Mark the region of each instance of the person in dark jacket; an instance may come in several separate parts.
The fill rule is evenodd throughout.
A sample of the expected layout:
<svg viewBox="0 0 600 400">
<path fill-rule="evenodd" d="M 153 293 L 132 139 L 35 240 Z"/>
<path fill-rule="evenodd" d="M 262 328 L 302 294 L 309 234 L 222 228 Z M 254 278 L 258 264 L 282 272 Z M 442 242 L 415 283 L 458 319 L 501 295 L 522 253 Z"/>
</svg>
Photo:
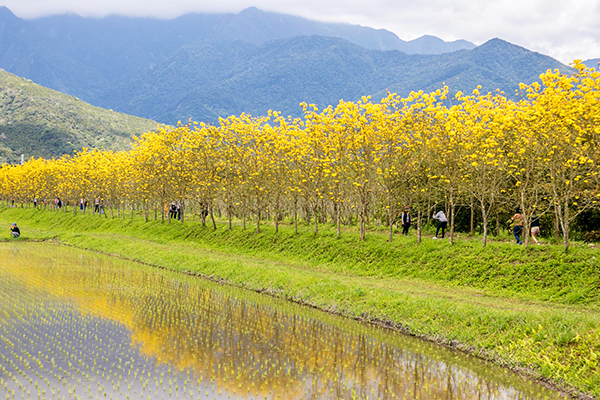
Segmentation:
<svg viewBox="0 0 600 400">
<path fill-rule="evenodd" d="M 177 216 L 177 210 L 178 208 L 175 202 L 172 202 L 172 203 L 169 208 L 169 218 L 171 219 L 175 219 Z"/>
<path fill-rule="evenodd" d="M 14 239 L 18 238 L 20 235 L 20 230 L 17 225 L 18 224 L 14 223 L 13 224 L 11 228 L 11 232 Z"/>
<path fill-rule="evenodd" d="M 401 222 L 403 230 L 402 229 L 402 234 L 404 235 L 408 235 L 408 232 L 410 227 L 412 223 L 412 218 L 408 207 L 407 205 L 401 215 Z"/>
</svg>

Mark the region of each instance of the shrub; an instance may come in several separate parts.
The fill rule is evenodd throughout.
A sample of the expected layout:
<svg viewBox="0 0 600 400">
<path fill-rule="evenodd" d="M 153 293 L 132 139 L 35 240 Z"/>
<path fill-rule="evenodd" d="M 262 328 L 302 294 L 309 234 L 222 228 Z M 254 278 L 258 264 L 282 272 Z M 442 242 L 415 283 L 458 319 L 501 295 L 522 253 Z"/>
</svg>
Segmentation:
<svg viewBox="0 0 600 400">
<path fill-rule="evenodd" d="M 589 243 L 596 242 L 600 242 L 600 230 L 596 230 L 592 231 L 586 232 L 582 234 L 582 240 L 585 242 Z"/>
</svg>

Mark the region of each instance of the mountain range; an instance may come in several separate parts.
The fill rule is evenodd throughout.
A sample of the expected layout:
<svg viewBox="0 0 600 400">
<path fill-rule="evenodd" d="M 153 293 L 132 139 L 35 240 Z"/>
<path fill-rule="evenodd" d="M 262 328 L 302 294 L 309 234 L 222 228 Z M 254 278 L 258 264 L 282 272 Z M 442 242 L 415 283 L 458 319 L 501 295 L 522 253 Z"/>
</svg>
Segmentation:
<svg viewBox="0 0 600 400">
<path fill-rule="evenodd" d="M 447 83 L 452 91 L 470 92 L 478 85 L 488 92 L 499 88 L 511 96 L 520 82 L 531 83 L 544 71 L 557 68 L 570 73 L 570 68 L 551 58 L 495 38 L 480 46 L 465 41 L 447 42 L 429 35 L 406 43 L 391 32 L 353 25 L 325 23 L 249 8 L 237 14 L 189 14 L 173 20 L 120 17 L 115 16 L 98 19 L 67 15 L 25 20 L 18 18 L 7 7 L 0 7 L 0 68 L 48 87 L 77 97 L 95 105 L 171 124 L 190 119 L 215 123 L 219 118 L 244 112 L 262 116 L 270 109 L 281 111 L 285 115 L 301 115 L 300 102 L 315 103 L 321 108 L 341 100 L 356 100 L 365 95 L 378 99 L 388 91 L 405 95 L 414 90 L 434 90 Z"/>
<path fill-rule="evenodd" d="M 596 59 L 591 59 L 583 61 L 583 65 L 584 64 L 589 68 L 594 68 L 597 70 L 599 70 L 600 66 L 600 58 L 594 58 Z"/>
</svg>

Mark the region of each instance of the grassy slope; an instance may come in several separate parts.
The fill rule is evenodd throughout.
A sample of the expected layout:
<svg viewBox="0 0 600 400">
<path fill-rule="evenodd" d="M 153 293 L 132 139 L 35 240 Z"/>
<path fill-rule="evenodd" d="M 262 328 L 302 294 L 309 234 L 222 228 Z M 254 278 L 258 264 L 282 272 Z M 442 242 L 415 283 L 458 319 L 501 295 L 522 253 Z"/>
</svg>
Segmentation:
<svg viewBox="0 0 600 400">
<path fill-rule="evenodd" d="M 195 273 L 309 304 L 356 318 L 381 322 L 458 347 L 561 385 L 572 386 L 596 396 L 600 396 L 600 278 L 597 249 L 575 245 L 570 254 L 564 254 L 557 245 L 523 249 L 511 243 L 492 243 L 485 249 L 474 239 L 461 240 L 453 247 L 446 242 L 427 239 L 417 246 L 414 237 L 397 237 L 393 244 L 386 243 L 383 235 L 372 233 L 364 243 L 358 242 L 356 233 L 347 233 L 338 240 L 330 229 L 323 229 L 316 239 L 308 229 L 295 236 L 288 226 L 276 237 L 268 226 L 261 235 L 235 227 L 231 233 L 222 226 L 216 231 L 193 222 L 178 224 L 144 223 L 142 219 L 119 220 L 27 209 L 0 208 L 0 221 L 6 224 L 17 220 L 23 231 L 23 239 L 56 238 L 65 244 L 101 251 L 167 268 Z"/>
<path fill-rule="evenodd" d="M 83 147 L 101 147 L 114 150 L 126 149 L 131 141 L 131 137 L 157 128 L 156 122 L 95 107 L 78 99 L 38 85 L 0 69 L 0 161 L 14 162 L 22 153 L 28 158 L 34 156 L 52 157 L 79 150 Z"/>
</svg>

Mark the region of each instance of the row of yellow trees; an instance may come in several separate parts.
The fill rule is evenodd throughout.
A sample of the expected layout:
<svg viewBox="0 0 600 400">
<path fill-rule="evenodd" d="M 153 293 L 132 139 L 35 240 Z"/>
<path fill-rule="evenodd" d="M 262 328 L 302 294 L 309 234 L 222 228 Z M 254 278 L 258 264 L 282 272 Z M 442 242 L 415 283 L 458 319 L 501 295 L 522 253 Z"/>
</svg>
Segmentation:
<svg viewBox="0 0 600 400">
<path fill-rule="evenodd" d="M 312 220 L 317 234 L 320 221 L 330 217 L 339 226 L 356 218 L 360 227 L 360 238 L 364 239 L 368 222 L 375 218 L 388 223 L 391 241 L 393 227 L 405 205 L 411 205 L 419 240 L 424 218 L 437 203 L 447 210 L 452 242 L 457 204 L 476 204 L 481 213 L 484 247 L 488 236 L 490 215 L 502 203 L 508 202 L 523 209 L 526 228 L 533 214 L 553 213 L 568 249 L 570 225 L 578 213 L 596 206 L 600 200 L 598 168 L 600 164 L 600 72 L 575 63 L 576 72 L 570 77 L 551 70 L 540 76 L 541 82 L 519 87 L 519 101 L 509 100 L 503 93 L 462 95 L 447 98 L 447 88 L 431 93 L 413 93 L 405 99 L 391 93 L 377 104 L 365 98 L 357 102 L 340 101 L 339 105 L 319 111 L 314 105 L 303 104 L 304 119 L 285 118 L 272 111 L 265 117 L 234 116 L 221 120 L 219 126 L 191 123 L 174 127 L 163 127 L 134 139 L 132 150 L 124 152 L 85 149 L 73 155 L 51 160 L 31 159 L 23 165 L 3 165 L 0 171 L 0 195 L 7 200 L 25 201 L 60 198 L 75 206 L 81 198 L 102 198 L 111 213 L 132 209 L 164 214 L 164 205 L 175 200 L 184 208 L 200 209 L 214 221 L 215 210 L 226 214 L 231 229 L 232 218 L 239 218 L 245 229 L 247 218 L 252 217 L 258 230 L 264 217 L 272 218 L 277 232 L 279 220 L 290 217 L 296 226 L 300 215 Z"/>
</svg>

